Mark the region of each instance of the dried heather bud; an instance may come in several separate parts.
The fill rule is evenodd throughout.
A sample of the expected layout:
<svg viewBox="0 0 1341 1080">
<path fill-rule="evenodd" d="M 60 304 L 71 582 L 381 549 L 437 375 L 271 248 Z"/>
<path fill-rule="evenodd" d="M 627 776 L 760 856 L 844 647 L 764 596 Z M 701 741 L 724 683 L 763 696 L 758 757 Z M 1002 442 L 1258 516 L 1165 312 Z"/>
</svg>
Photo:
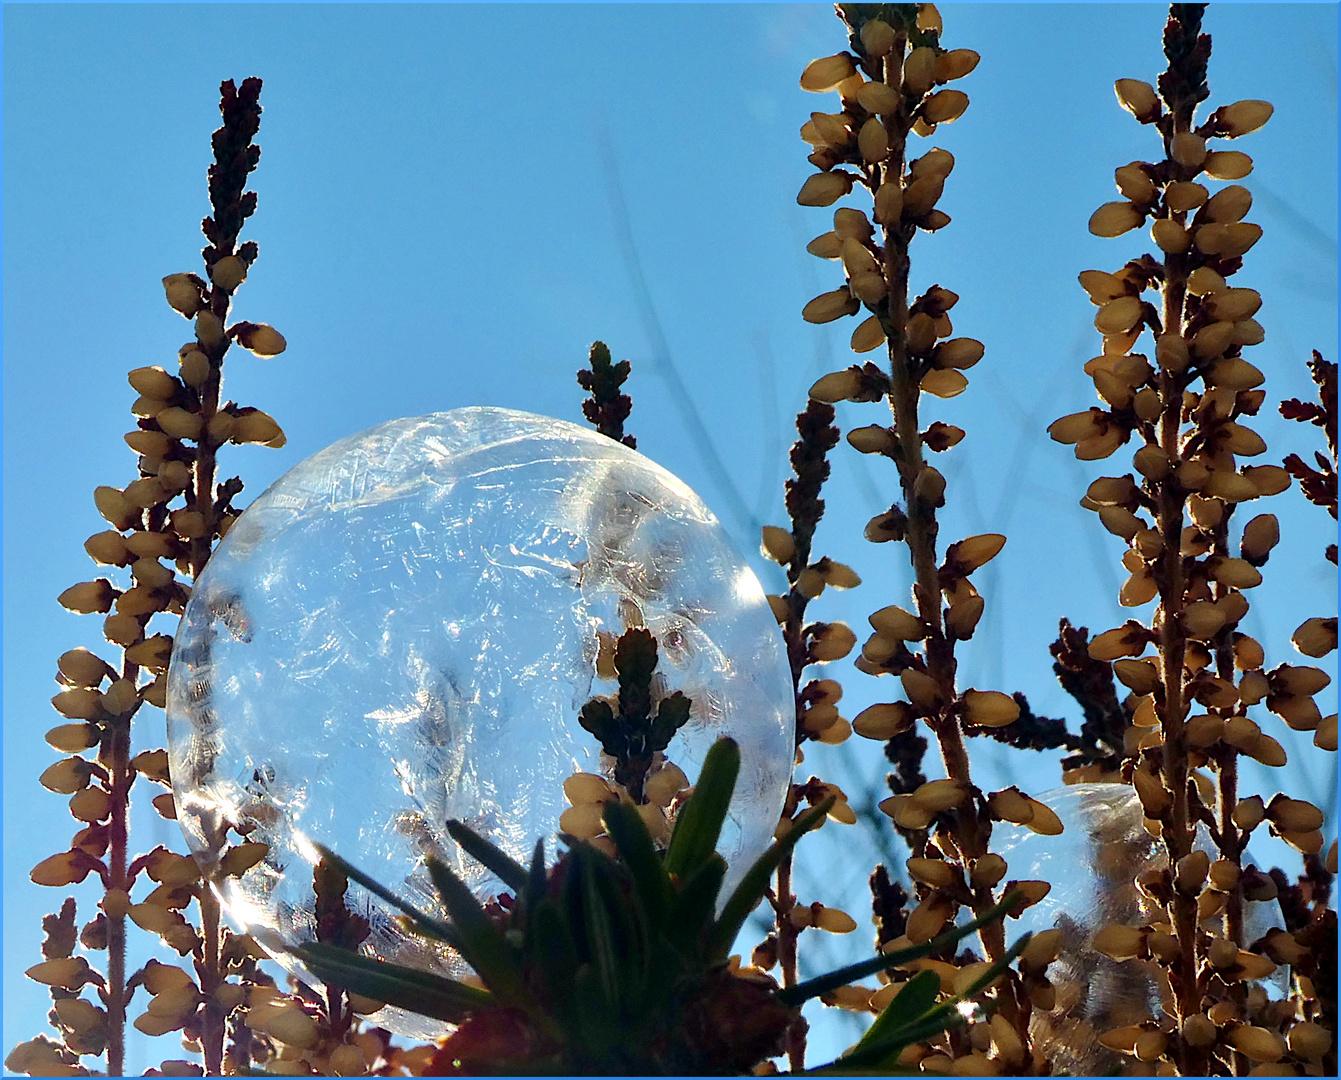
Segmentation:
<svg viewBox="0 0 1341 1080">
<path fill-rule="evenodd" d="M 190 440 L 198 439 L 203 428 L 203 422 L 200 416 L 179 407 L 171 407 L 157 414 L 155 420 L 164 433 L 175 439 Z"/>
<path fill-rule="evenodd" d="M 214 284 L 230 294 L 246 279 L 247 265 L 242 259 L 235 255 L 227 255 L 215 262 L 209 269 L 210 277 Z"/>
<path fill-rule="evenodd" d="M 980 56 L 976 51 L 969 49 L 955 49 L 941 54 L 936 58 L 935 71 L 935 80 L 938 84 L 956 80 L 966 76 L 974 70 L 980 61 Z"/>
<path fill-rule="evenodd" d="M 179 273 L 166 276 L 162 280 L 167 301 L 172 308 L 187 318 L 193 317 L 204 305 L 206 301 L 205 295 L 206 283 L 194 273 Z"/>
<path fill-rule="evenodd" d="M 1266 562 L 1270 552 L 1280 540 L 1279 523 L 1274 514 L 1262 514 L 1254 518 L 1245 526 L 1240 545 L 1241 556 L 1254 566 L 1261 566 Z"/>
<path fill-rule="evenodd" d="M 810 655 L 817 662 L 828 662 L 841 659 L 849 654 L 856 643 L 856 636 L 848 626 L 840 621 L 832 624 L 820 624 L 820 628 L 813 638 L 810 647 Z"/>
<path fill-rule="evenodd" d="M 1236 180 L 1245 177 L 1252 171 L 1253 165 L 1252 159 L 1246 154 L 1236 151 L 1218 151 L 1209 153 L 1204 163 L 1204 169 L 1207 175 L 1218 180 Z"/>
<path fill-rule="evenodd" d="M 1221 108 L 1216 111 L 1217 131 L 1229 138 L 1236 138 L 1259 129 L 1269 120 L 1275 110 L 1269 102 L 1258 100 L 1243 100 Z"/>
<path fill-rule="evenodd" d="M 1010 696 L 1001 692 L 974 690 L 970 689 L 963 694 L 964 716 L 966 721 L 971 724 L 986 727 L 1002 727 L 1017 721 L 1021 706 Z"/>
<path fill-rule="evenodd" d="M 840 83 L 854 75 L 856 71 L 849 54 L 843 53 L 810 61 L 800 77 L 800 87 L 806 91 L 822 93 L 836 89 Z"/>
<path fill-rule="evenodd" d="M 79 583 L 63 591 L 58 598 L 58 602 L 69 610 L 82 614 L 105 613 L 111 610 L 112 604 L 118 594 L 109 581 L 101 578 L 94 581 Z"/>
<path fill-rule="evenodd" d="M 897 91 L 882 82 L 865 82 L 857 94 L 857 102 L 871 114 L 886 115 L 897 111 L 901 103 L 901 97 Z"/>
<path fill-rule="evenodd" d="M 833 231 L 821 234 L 807 245 L 807 252 L 820 258 L 829 259 L 836 259 L 841 257 L 843 238 Z"/>
<path fill-rule="evenodd" d="M 924 102 L 920 110 L 922 118 L 929 124 L 950 123 L 960 117 L 966 110 L 969 104 L 969 97 L 959 90 L 945 89 L 937 92 Z"/>
<path fill-rule="evenodd" d="M 1160 115 L 1161 105 L 1154 88 L 1150 84 L 1140 80 L 1123 78 L 1115 81 L 1115 92 L 1119 103 L 1142 123 L 1150 123 Z"/>
<path fill-rule="evenodd" d="M 1139 227 L 1143 219 L 1143 215 L 1131 202 L 1122 201 L 1106 203 L 1093 213 L 1089 221 L 1089 231 L 1096 236 L 1112 238 L 1119 236 L 1135 228 Z"/>
<path fill-rule="evenodd" d="M 1173 161 L 1187 169 L 1194 170 L 1198 169 L 1205 160 L 1207 153 L 1206 143 L 1204 138 L 1189 132 L 1183 132 L 1174 135 L 1171 144 L 1171 154 Z"/>
<path fill-rule="evenodd" d="M 182 388 L 178 380 L 159 366 L 147 366 L 131 370 L 128 374 L 128 382 L 140 395 L 165 401 L 171 400 Z"/>
<path fill-rule="evenodd" d="M 962 782 L 951 779 L 942 779 L 927 782 L 921 785 L 911 793 L 912 803 L 926 811 L 937 813 L 961 804 L 968 798 L 969 790 Z"/>
<path fill-rule="evenodd" d="M 1094 937 L 1093 949 L 1118 962 L 1140 958 L 1146 955 L 1146 932 L 1140 929 L 1122 925 L 1110 925 L 1099 931 Z"/>
<path fill-rule="evenodd" d="M 1191 245 L 1191 236 L 1185 228 L 1173 220 L 1161 218 L 1152 223 L 1150 234 L 1152 239 L 1161 250 L 1169 254 L 1181 254 L 1187 251 Z"/>
<path fill-rule="evenodd" d="M 864 161 L 870 164 L 882 162 L 889 156 L 889 144 L 883 123 L 877 117 L 871 117 L 862 126 L 858 133 L 858 147 Z"/>
<path fill-rule="evenodd" d="M 773 561 L 784 566 L 793 561 L 796 555 L 795 541 L 790 532 L 775 526 L 764 526 L 762 530 L 761 550 L 763 554 Z"/>
<path fill-rule="evenodd" d="M 984 354 L 984 347 L 981 342 L 970 338 L 957 338 L 940 343 L 935 349 L 934 361 L 938 367 L 944 368 L 965 369 L 970 368 L 980 360 Z"/>
<path fill-rule="evenodd" d="M 903 189 L 898 183 L 888 182 L 880 185 L 876 192 L 874 199 L 874 215 L 877 222 L 886 225 L 896 224 L 902 216 L 904 201 Z"/>
<path fill-rule="evenodd" d="M 863 353 L 874 349 L 885 343 L 887 338 L 878 316 L 872 315 L 861 323 L 854 331 L 851 338 L 850 346 L 854 352 Z"/>
<path fill-rule="evenodd" d="M 829 404 L 835 403 L 839 401 L 855 399 L 861 392 L 861 380 L 859 371 L 853 367 L 840 371 L 827 374 L 815 382 L 810 389 L 809 396 L 814 400 Z"/>
<path fill-rule="evenodd" d="M 1244 1025 L 1233 1029 L 1226 1038 L 1228 1044 L 1243 1053 L 1254 1063 L 1273 1063 L 1279 1061 L 1288 1051 L 1287 1043 L 1278 1034 L 1266 1028 Z"/>
<path fill-rule="evenodd" d="M 805 321 L 817 324 L 827 323 L 858 312 L 861 306 L 860 301 L 845 287 L 831 292 L 823 293 L 806 304 L 801 314 Z"/>
<path fill-rule="evenodd" d="M 1313 657 L 1321 657 L 1326 655 L 1337 647 L 1337 618 L 1312 618 L 1301 624 L 1292 636 L 1292 642 L 1300 653 Z"/>
<path fill-rule="evenodd" d="M 797 196 L 797 203 L 803 206 L 822 207 L 829 206 L 851 192 L 853 179 L 852 174 L 844 171 L 832 171 L 813 174 L 804 183 Z"/>
</svg>

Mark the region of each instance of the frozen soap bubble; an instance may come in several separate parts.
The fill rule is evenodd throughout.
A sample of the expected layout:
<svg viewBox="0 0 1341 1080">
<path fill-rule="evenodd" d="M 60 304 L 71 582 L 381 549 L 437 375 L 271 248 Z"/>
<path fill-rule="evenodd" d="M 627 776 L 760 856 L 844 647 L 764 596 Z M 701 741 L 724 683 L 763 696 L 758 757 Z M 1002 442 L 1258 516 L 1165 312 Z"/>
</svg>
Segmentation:
<svg viewBox="0 0 1341 1080">
<path fill-rule="evenodd" d="M 1076 1075 L 1102 1075 L 1131 1060 L 1105 1048 L 1096 1041 L 1106 1031 L 1160 1015 L 1163 1007 L 1157 965 L 1143 960 L 1114 961 L 1092 949 L 1095 933 L 1113 923 L 1137 927 L 1167 918 L 1135 886 L 1135 879 L 1144 871 L 1168 866 L 1162 843 L 1146 831 L 1140 800 L 1131 786 L 1114 783 L 1084 783 L 1058 788 L 1034 797 L 1055 811 L 1065 827 L 1061 835 L 1042 835 L 1008 824 L 993 825 L 994 848 L 1007 860 L 1011 879 L 1049 881 L 1053 887 L 1044 899 L 1026 910 L 1019 919 L 1019 931 L 1036 932 L 1058 928 L 1063 931 L 1060 957 L 1046 972 L 1056 991 L 1056 1006 L 1051 1012 L 1033 1011 L 1031 1032 L 1054 1069 Z M 1280 923 L 1278 905 L 1250 902 L 1245 909 L 1245 939 L 1251 941 Z M 1217 856 L 1203 827 L 1195 844 L 1214 860 Z"/>
<path fill-rule="evenodd" d="M 567 778 L 578 772 L 612 775 L 599 743 L 577 721 L 590 697 L 617 693 L 608 648 L 628 627 L 644 625 L 659 641 L 658 689 L 685 692 L 694 705 L 663 756 L 693 780 L 711 743 L 728 734 L 741 746 L 741 772 L 718 850 L 729 861 L 728 890 L 771 841 L 792 771 L 794 703 L 783 643 L 759 583 L 702 500 L 670 473 L 624 445 L 571 423 L 504 409 L 469 408 L 385 423 L 336 443 L 288 472 L 245 510 L 201 574 L 177 635 L 168 686 L 168 739 L 178 819 L 194 854 L 233 920 L 276 954 L 315 937 L 312 841 L 320 842 L 421 908 L 437 911 L 423 856 L 443 857 L 483 900 L 500 891 L 499 882 L 458 850 L 443 824 L 457 818 L 524 863 L 542 836 L 552 860 Z M 382 903 L 352 884 L 346 902 L 373 926 L 363 951 L 398 962 L 460 975 L 460 962 L 404 935 Z M 269 845 L 264 860 L 238 877 L 221 876 L 217 863 L 240 836 Z M 410 1037 L 430 1037 L 443 1029 L 437 1022 L 386 1008 L 371 1019 Z"/>
</svg>

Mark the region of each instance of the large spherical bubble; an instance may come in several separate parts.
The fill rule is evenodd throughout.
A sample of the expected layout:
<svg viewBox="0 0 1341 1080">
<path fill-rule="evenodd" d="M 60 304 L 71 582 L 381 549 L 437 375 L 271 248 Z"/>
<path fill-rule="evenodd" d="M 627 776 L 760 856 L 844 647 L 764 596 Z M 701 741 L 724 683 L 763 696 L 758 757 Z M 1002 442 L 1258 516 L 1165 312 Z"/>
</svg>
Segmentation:
<svg viewBox="0 0 1341 1080">
<path fill-rule="evenodd" d="M 1053 884 L 1047 897 L 1021 914 L 1019 931 L 1063 930 L 1060 957 L 1046 972 L 1056 991 L 1056 1006 L 1050 1013 L 1035 1009 L 1030 1019 L 1033 1038 L 1055 1069 L 1065 1069 L 1073 1075 L 1103 1075 L 1128 1060 L 1097 1043 L 1100 1034 L 1162 1014 L 1161 983 L 1168 985 L 1150 960 L 1115 961 L 1093 950 L 1094 935 L 1114 923 L 1140 928 L 1168 917 L 1135 887 L 1136 878 L 1145 871 L 1168 866 L 1163 844 L 1147 830 L 1140 800 L 1131 786 L 1114 783 L 1083 783 L 1045 792 L 1035 797 L 1055 811 L 1065 827 L 1059 835 L 1043 835 L 1004 823 L 993 826 L 994 847 L 1007 861 L 1011 879 L 1044 880 Z M 1278 905 L 1251 901 L 1245 908 L 1245 941 L 1252 941 L 1281 920 Z M 1194 844 L 1213 860 L 1218 856 L 1203 826 Z M 1219 934 L 1218 917 L 1204 924 Z"/>
<path fill-rule="evenodd" d="M 794 707 L 783 642 L 758 582 L 705 505 L 677 478 L 631 449 L 577 425 L 509 410 L 472 408 L 385 423 L 333 445 L 292 469 L 250 506 L 221 543 L 197 582 L 176 640 L 168 687 L 168 732 L 177 816 L 187 840 L 233 920 L 275 953 L 314 938 L 313 841 L 321 842 L 413 903 L 435 909 L 423 856 L 444 857 L 483 899 L 500 884 L 457 850 L 443 823 L 458 818 L 524 863 L 542 836 L 552 857 L 567 777 L 578 771 L 611 775 L 596 740 L 577 721 L 589 698 L 618 691 L 601 651 L 629 627 L 644 625 L 659 641 L 658 680 L 692 698 L 692 713 L 664 753 L 692 782 L 709 746 L 726 733 L 739 742 L 743 766 L 718 850 L 729 861 L 728 890 L 772 838 L 792 770 Z M 364 950 L 387 959 L 460 974 L 459 962 L 406 937 L 379 901 L 352 885 L 347 902 L 373 924 Z M 220 875 L 218 861 L 243 836 L 269 845 L 264 860 L 237 878 Z M 386 1008 L 373 1018 L 411 1037 L 431 1037 L 439 1025 Z"/>
</svg>

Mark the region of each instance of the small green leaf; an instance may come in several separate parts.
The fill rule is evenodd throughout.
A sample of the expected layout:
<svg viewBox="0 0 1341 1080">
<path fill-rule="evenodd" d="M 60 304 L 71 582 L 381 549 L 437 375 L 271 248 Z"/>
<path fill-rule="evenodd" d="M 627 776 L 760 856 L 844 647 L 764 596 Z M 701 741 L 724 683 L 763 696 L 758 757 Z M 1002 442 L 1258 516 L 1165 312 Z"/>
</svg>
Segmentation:
<svg viewBox="0 0 1341 1080">
<path fill-rule="evenodd" d="M 618 800 L 611 800 L 604 808 L 604 821 L 609 834 L 632 877 L 652 927 L 660 928 L 671 900 L 670 881 L 662 865 L 662 859 L 643 819 L 633 807 Z"/>
<path fill-rule="evenodd" d="M 527 910 L 532 911 L 546 897 L 548 880 L 545 862 L 545 852 L 543 838 L 537 840 L 528 872 L 528 879 L 524 890 L 520 895 Z"/>
<path fill-rule="evenodd" d="M 791 851 L 806 832 L 818 827 L 836 800 L 830 796 L 798 817 L 792 829 L 782 838 L 774 842 L 748 870 L 729 898 L 713 931 L 711 954 L 715 959 L 725 959 L 741 928 L 766 891 L 770 877 L 787 853 Z"/>
<path fill-rule="evenodd" d="M 860 1041 L 836 1060 L 835 1065 L 859 1066 L 865 1064 L 875 1064 L 891 1055 L 895 1055 L 912 1041 L 904 1037 L 904 1032 L 917 1022 L 935 1005 L 940 989 L 940 978 L 934 971 L 921 971 L 914 975 L 880 1013 Z"/>
<path fill-rule="evenodd" d="M 710 945 L 709 936 L 717 899 L 726 870 L 725 860 L 714 851 L 709 853 L 709 858 L 680 887 L 672 902 L 665 925 L 665 934 L 680 951 L 689 956 L 706 958 L 704 951 Z"/>
<path fill-rule="evenodd" d="M 430 875 L 455 926 L 459 941 L 458 950 L 503 1004 L 529 1009 L 532 1003 L 515 956 L 503 935 L 465 884 L 442 861 L 429 857 L 428 864 Z"/>
<path fill-rule="evenodd" d="M 575 864 L 580 865 L 580 880 L 582 891 L 582 908 L 589 952 L 597 986 L 601 993 L 608 1011 L 618 1014 L 623 988 L 620 968 L 621 958 L 612 921 L 617 915 L 618 902 L 614 906 L 606 902 L 599 885 L 600 867 L 589 856 L 595 852 L 584 844 L 574 845 L 572 854 Z"/>
<path fill-rule="evenodd" d="M 531 913 L 532 925 L 526 937 L 527 943 L 532 949 L 532 961 L 539 970 L 551 997 L 551 1004 L 564 1028 L 570 1026 L 570 1019 L 576 1006 L 574 980 L 579 964 L 579 959 L 569 927 L 564 922 L 555 899 L 547 897 L 537 905 Z"/>
<path fill-rule="evenodd" d="M 394 1006 L 453 1023 L 460 1023 L 470 1011 L 495 1007 L 499 1002 L 488 992 L 439 975 L 370 958 L 334 946 L 312 943 L 294 949 L 294 955 L 322 981 Z"/>
<path fill-rule="evenodd" d="M 448 833 L 466 853 L 493 873 L 518 897 L 526 887 L 528 880 L 528 870 L 492 843 L 457 820 L 447 820 L 446 827 Z"/>
<path fill-rule="evenodd" d="M 404 913 L 425 937 L 442 941 L 459 950 L 459 937 L 453 927 L 422 912 L 321 844 L 313 844 L 324 858 L 329 860 L 349 878 Z"/>
<path fill-rule="evenodd" d="M 725 737 L 718 740 L 708 752 L 692 795 L 680 810 L 664 861 L 667 873 L 687 877 L 694 874 L 714 852 L 733 792 L 740 766 L 740 750 L 735 741 Z"/>
</svg>

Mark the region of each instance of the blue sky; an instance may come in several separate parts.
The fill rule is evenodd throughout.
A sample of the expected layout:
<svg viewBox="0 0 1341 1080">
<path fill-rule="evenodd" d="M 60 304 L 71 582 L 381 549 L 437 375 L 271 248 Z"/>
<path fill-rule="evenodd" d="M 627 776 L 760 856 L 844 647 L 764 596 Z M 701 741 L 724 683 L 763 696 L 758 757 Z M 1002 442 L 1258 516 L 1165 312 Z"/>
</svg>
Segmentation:
<svg viewBox="0 0 1341 1080">
<path fill-rule="evenodd" d="M 41 735 L 58 720 L 48 705 L 56 656 L 75 645 L 97 646 L 98 620 L 65 613 L 54 600 L 67 585 L 96 576 L 80 545 L 101 527 L 90 492 L 134 479 L 127 369 L 170 362 L 191 330 L 162 300 L 161 277 L 199 268 L 207 164 L 221 78 L 264 77 L 258 212 L 244 232 L 261 250 L 233 313 L 280 328 L 290 348 L 272 361 L 232 353 L 224 393 L 274 414 L 289 435 L 285 449 L 237 448 L 224 461 L 255 496 L 285 470 L 336 439 L 387 419 L 480 403 L 580 419 L 575 371 L 596 337 L 633 362 L 631 428 L 642 450 L 681 477 L 713 506 L 773 591 L 780 581 L 756 555 L 759 522 L 780 523 L 790 423 L 817 375 L 849 363 L 850 324 L 813 328 L 798 315 L 809 297 L 842 284 L 840 270 L 803 252 L 831 218 L 794 200 L 810 168 L 797 128 L 830 101 L 797 88 L 804 63 L 846 45 L 828 6 L 10 5 L 4 9 L 4 660 L 4 1049 L 42 1029 L 46 994 L 19 974 L 37 959 L 38 921 L 61 897 L 27 883 L 30 866 L 65 845 L 69 818 L 34 778 L 54 757 Z M 953 224 L 913 243 L 914 288 L 938 282 L 959 293 L 955 329 L 987 345 L 964 396 L 923 410 L 970 433 L 942 465 L 949 481 L 942 539 L 1003 531 L 1010 543 L 979 580 L 988 614 L 959 668 L 965 686 L 1025 692 L 1041 714 L 1076 716 L 1052 677 L 1047 649 L 1061 615 L 1100 631 L 1127 617 L 1116 605 L 1121 545 L 1075 504 L 1093 476 L 1129 468 L 1121 454 L 1105 470 L 1078 463 L 1044 434 L 1051 420 L 1094 403 L 1082 366 L 1099 344 L 1078 271 L 1115 268 L 1152 246 L 1142 233 L 1104 241 L 1086 233 L 1088 214 L 1114 195 L 1112 169 L 1159 153 L 1156 139 L 1115 104 L 1112 81 L 1158 74 L 1164 9 L 1154 5 L 944 5 L 946 45 L 980 51 L 967 114 L 929 139 L 957 157 L 942 204 Z M 1237 281 L 1262 291 L 1267 340 L 1248 357 L 1267 373 L 1269 399 L 1312 395 L 1304 363 L 1312 348 L 1337 356 L 1336 6 L 1227 4 L 1210 8 L 1212 104 L 1266 97 L 1277 109 L 1267 128 L 1233 145 L 1255 157 L 1253 219 L 1266 230 Z M 848 596 L 821 598 L 815 613 L 863 627 L 866 612 L 908 598 L 904 551 L 861 541 L 863 523 L 894 499 L 893 476 L 842 445 L 837 452 L 818 549 L 857 568 L 866 584 Z M 1293 492 L 1269 501 L 1285 535 L 1248 622 L 1273 663 L 1291 659 L 1288 636 L 1302 618 L 1335 611 L 1335 573 L 1320 557 L 1329 520 Z M 806 898 L 847 904 L 860 920 L 873 850 L 826 834 L 816 840 Z M 860 787 L 884 774 L 876 745 L 813 750 L 803 769 Z M 1276 459 L 1317 442 L 1270 411 L 1258 425 Z M 1321 798 L 1335 764 L 1302 740 L 1281 737 Z M 1029 759 L 1013 777 L 1033 792 L 1060 782 L 1053 759 Z M 850 715 L 887 689 L 843 665 Z M 851 958 L 870 944 L 867 929 L 811 953 L 814 964 Z M 133 1049 L 132 1072 L 181 1054 L 172 1036 Z M 974 745 L 984 787 L 1009 774 L 996 748 Z M 136 850 L 171 841 L 166 823 L 137 818 Z M 881 421 L 876 405 L 842 408 L 843 429 Z M 1246 783 L 1270 795 L 1283 783 L 1250 771 Z"/>
</svg>

